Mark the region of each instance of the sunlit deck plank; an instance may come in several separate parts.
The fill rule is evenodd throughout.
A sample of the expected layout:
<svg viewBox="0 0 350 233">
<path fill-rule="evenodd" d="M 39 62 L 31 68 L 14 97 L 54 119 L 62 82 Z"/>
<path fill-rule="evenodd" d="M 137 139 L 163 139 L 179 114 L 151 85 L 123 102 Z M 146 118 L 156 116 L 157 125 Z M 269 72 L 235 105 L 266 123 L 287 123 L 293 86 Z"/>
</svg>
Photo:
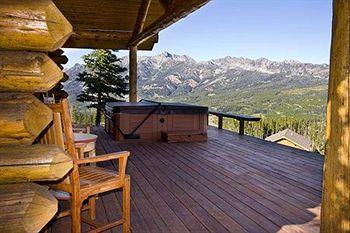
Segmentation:
<svg viewBox="0 0 350 233">
<path fill-rule="evenodd" d="M 117 144 L 106 135 L 102 129 L 95 131 L 99 136 L 97 151 L 102 154 L 120 150 L 130 150 L 132 154 L 130 158 L 127 172 L 132 176 L 132 224 L 134 232 L 266 232 L 319 232 L 319 213 L 320 209 L 323 157 L 317 154 L 306 152 L 247 136 L 242 136 L 226 131 L 209 128 L 209 141 L 205 143 L 178 143 L 174 144 L 162 143 Z M 103 215 L 112 220 L 120 216 L 120 192 L 106 194 L 101 197 Z M 116 164 L 102 164 L 101 165 L 115 170 Z M 54 227 L 52 232 L 58 232 L 59 227 Z M 120 232 L 119 227 L 111 232 Z"/>
</svg>

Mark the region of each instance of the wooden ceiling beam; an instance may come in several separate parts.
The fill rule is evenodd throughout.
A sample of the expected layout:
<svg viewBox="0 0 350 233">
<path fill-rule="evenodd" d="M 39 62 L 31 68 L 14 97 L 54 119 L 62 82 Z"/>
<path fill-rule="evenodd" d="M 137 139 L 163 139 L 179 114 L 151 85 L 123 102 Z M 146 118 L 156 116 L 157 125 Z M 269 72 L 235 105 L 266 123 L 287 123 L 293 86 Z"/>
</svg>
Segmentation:
<svg viewBox="0 0 350 233">
<path fill-rule="evenodd" d="M 144 29 L 141 33 L 134 37 L 130 41 L 129 46 L 136 46 L 147 40 L 149 38 L 158 33 L 163 29 L 167 27 L 181 19 L 202 6 L 210 0 L 173 0 L 168 10 L 158 19 L 150 25 Z"/>
<path fill-rule="evenodd" d="M 111 49 L 126 50 L 129 48 L 128 44 L 133 33 L 133 31 L 104 30 L 99 30 L 75 29 L 75 31 L 71 37 L 66 42 L 63 47 L 66 48 L 79 48 L 102 49 Z M 138 50 L 152 50 L 154 43 L 158 43 L 158 35 L 155 35 L 143 43 L 138 46 Z"/>
<path fill-rule="evenodd" d="M 107 49 L 107 48 L 114 49 L 125 49 L 127 48 L 126 44 L 130 39 L 132 37 L 133 31 L 108 30 L 90 29 L 75 29 L 71 37 L 66 42 L 63 47 L 68 48 L 92 48 L 92 49 L 96 48 Z"/>
<path fill-rule="evenodd" d="M 77 39 L 77 38 L 81 40 L 85 39 L 90 40 L 92 39 L 97 40 L 127 40 L 131 37 L 133 32 L 131 31 L 108 30 L 104 30 L 86 29 L 77 29 L 79 30 L 74 30 L 73 34 L 71 35 L 71 39 Z"/>
<path fill-rule="evenodd" d="M 147 15 L 151 2 L 151 0 L 142 0 L 139 10 L 138 15 L 132 37 L 133 38 L 140 34 L 144 26 L 146 19 Z"/>
</svg>

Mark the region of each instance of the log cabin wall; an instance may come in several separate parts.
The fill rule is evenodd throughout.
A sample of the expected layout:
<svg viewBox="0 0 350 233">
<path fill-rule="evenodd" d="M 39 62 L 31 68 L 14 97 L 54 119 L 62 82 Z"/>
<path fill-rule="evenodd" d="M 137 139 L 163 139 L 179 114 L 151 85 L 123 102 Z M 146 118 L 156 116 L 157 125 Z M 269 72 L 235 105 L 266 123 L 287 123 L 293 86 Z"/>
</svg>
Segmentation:
<svg viewBox="0 0 350 233">
<path fill-rule="evenodd" d="M 35 181 L 54 181 L 63 178 L 72 167 L 72 159 L 61 149 L 52 145 L 43 145 L 33 144 L 45 128 L 51 123 L 53 116 L 52 110 L 34 96 L 35 93 L 50 92 L 53 88 L 59 97 L 60 91 L 60 81 L 65 77 L 61 69 L 56 63 L 62 64 L 67 60 L 58 49 L 65 43 L 72 33 L 72 26 L 51 0 L 38 0 L 34 1 L 20 0 L 1 0 L 0 6 L 0 154 L 0 232 L 39 232 L 57 212 L 57 201 L 48 191 L 46 187 L 33 183 Z M 8 201 L 10 196 L 14 197 L 14 201 Z"/>
<path fill-rule="evenodd" d="M 41 133 L 52 122 L 53 112 L 34 96 L 40 97 L 42 92 L 54 94 L 56 98 L 66 97 L 67 93 L 63 91 L 61 82 L 67 80 L 67 76 L 62 73 L 62 66 L 67 60 L 59 48 L 63 46 L 70 48 L 128 49 L 134 47 L 143 50 L 152 50 L 154 44 L 158 42 L 158 32 L 173 23 L 205 4 L 209 0 L 176 0 L 172 1 L 152 0 L 128 0 L 118 1 L 102 0 L 96 5 L 96 1 L 84 0 L 0 0 L 0 7 L 0 157 L 0 183 L 4 185 L 0 189 L 0 232 L 38 232 L 54 214 L 57 209 L 57 202 L 44 187 L 29 182 L 44 180 L 56 180 L 69 170 L 72 163 L 65 153 L 56 147 L 38 146 L 33 144 Z M 18 197 L 27 196 L 12 203 L 4 203 L 12 193 Z M 9 219 L 11 215 L 17 213 L 15 208 L 25 210 L 16 218 Z M 134 94 L 132 98 L 136 99 L 136 68 L 134 68 Z M 5 171 L 8 176 L 1 176 Z M 74 33 L 71 31 L 74 24 Z M 39 169 L 33 169 L 36 165 Z M 1 207 L 6 206 L 5 211 Z"/>
</svg>

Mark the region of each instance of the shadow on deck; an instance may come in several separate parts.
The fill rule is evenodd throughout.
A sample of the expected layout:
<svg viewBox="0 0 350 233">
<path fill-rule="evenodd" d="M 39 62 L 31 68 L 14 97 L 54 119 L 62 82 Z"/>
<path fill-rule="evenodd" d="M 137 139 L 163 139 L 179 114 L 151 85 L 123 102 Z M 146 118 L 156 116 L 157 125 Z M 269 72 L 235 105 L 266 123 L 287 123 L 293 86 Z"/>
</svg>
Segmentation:
<svg viewBox="0 0 350 233">
<path fill-rule="evenodd" d="M 95 131 L 99 136 L 97 147 L 98 154 L 103 154 L 123 150 L 131 151 L 127 172 L 132 177 L 132 201 L 131 206 L 132 216 L 131 223 L 133 232 L 249 232 L 319 232 L 319 214 L 320 210 L 323 156 L 287 147 L 251 137 L 213 128 L 209 128 L 209 139 L 207 143 L 179 143 L 175 144 L 159 143 L 117 144 L 100 128 Z M 97 204 L 97 219 L 103 222 L 120 218 L 121 192 L 111 192 L 99 197 Z M 70 230 L 69 219 L 65 218 L 56 222 L 52 228 L 52 232 L 66 232 Z M 115 169 L 115 164 L 109 163 L 103 163 L 104 167 Z M 111 232 L 121 232 L 119 227 Z"/>
</svg>

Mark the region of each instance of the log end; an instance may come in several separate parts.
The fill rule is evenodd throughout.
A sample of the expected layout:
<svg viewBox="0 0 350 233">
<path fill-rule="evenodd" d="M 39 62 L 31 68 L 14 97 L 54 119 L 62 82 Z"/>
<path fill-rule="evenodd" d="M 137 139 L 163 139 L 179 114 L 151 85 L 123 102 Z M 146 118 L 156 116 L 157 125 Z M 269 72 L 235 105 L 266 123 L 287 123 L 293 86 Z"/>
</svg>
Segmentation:
<svg viewBox="0 0 350 233">
<path fill-rule="evenodd" d="M 50 193 L 46 187 L 31 183 L 25 183 L 21 184 L 12 184 L 0 185 L 0 232 L 39 232 L 51 219 L 56 214 L 58 207 L 58 202 Z"/>
</svg>

